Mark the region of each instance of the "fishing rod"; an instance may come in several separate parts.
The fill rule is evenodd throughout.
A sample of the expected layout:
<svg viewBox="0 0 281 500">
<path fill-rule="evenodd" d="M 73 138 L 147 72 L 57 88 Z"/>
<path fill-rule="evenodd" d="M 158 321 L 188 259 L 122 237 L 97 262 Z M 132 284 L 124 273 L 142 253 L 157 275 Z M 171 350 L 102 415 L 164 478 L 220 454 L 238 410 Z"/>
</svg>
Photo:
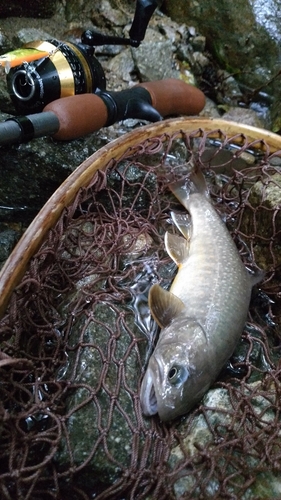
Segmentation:
<svg viewBox="0 0 281 500">
<path fill-rule="evenodd" d="M 95 46 L 107 44 L 129 44 L 134 47 L 138 47 L 145 36 L 146 29 L 150 19 L 158 4 L 158 0 L 137 0 L 135 14 L 128 38 L 106 35 L 90 30 L 83 31 L 80 44 L 59 41 L 54 39 L 32 42 L 19 49 L 0 57 L 0 65 L 4 66 L 7 74 L 7 86 L 12 101 L 19 116 L 13 116 L 0 124 L 0 144 L 9 144 L 17 142 L 25 142 L 37 137 L 50 135 L 58 140 L 71 140 L 93 132 L 127 118 L 136 118 L 155 122 L 168 115 L 188 114 L 186 115 L 198 114 L 204 106 L 205 98 L 200 90 L 179 80 L 173 79 L 139 84 L 131 88 L 117 92 L 106 90 L 106 81 L 103 69 L 95 54 Z"/>
<path fill-rule="evenodd" d="M 167 79 L 165 80 L 143 83 L 137 85 L 129 89 L 118 92 L 99 91 L 94 94 L 82 94 L 55 100 L 50 103 L 39 113 L 9 118 L 4 122 L 0 123 L 0 144 L 7 144 L 17 142 L 25 142 L 37 137 L 51 135 L 57 140 L 71 140 L 91 133 L 103 127 L 128 118 L 137 118 L 154 122 L 160 120 L 167 115 L 190 115 L 197 114 L 204 108 L 205 96 L 200 90 L 177 79 Z"/>
</svg>

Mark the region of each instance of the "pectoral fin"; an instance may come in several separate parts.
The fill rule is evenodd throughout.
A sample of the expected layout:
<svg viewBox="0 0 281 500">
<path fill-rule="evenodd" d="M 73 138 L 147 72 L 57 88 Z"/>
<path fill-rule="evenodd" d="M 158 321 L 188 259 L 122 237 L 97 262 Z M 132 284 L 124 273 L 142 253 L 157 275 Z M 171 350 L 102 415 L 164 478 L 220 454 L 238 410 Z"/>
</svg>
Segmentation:
<svg viewBox="0 0 281 500">
<path fill-rule="evenodd" d="M 166 232 L 164 242 L 165 240 L 165 247 L 167 252 L 174 262 L 179 266 L 187 259 L 189 252 L 189 242 L 183 237 Z"/>
<path fill-rule="evenodd" d="M 165 290 L 157 284 L 154 284 L 150 289 L 149 293 L 148 302 L 151 313 L 154 319 L 158 324 L 162 328 L 168 326 L 171 322 L 185 307 L 183 303 L 180 299 L 170 292 Z"/>
</svg>

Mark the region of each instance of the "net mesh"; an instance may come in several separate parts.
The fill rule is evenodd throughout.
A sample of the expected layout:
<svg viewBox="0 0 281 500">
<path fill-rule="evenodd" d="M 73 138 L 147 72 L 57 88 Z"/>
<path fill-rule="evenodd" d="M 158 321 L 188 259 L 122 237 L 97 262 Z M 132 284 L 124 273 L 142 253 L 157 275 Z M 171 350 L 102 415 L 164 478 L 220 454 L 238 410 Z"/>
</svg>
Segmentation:
<svg viewBox="0 0 281 500">
<path fill-rule="evenodd" d="M 281 152 L 271 154 L 264 141 L 249 143 L 243 135 L 228 137 L 220 131 L 218 140 L 212 134 L 197 130 L 191 133 L 180 131 L 172 135 L 165 134 L 132 146 L 118 161 L 112 159 L 104 170 L 96 173 L 89 185 L 79 191 L 73 203 L 63 213 L 30 263 L 29 267 L 13 294 L 7 311 L 0 323 L 0 394 L 0 490 L 2 499 L 144 499 L 273 498 L 266 490 L 271 491 L 281 471 L 280 299 L 281 229 L 280 211 L 281 195 Z M 147 299 L 150 286 L 156 282 L 168 288 L 177 270 L 164 250 L 163 237 L 165 230 L 176 231 L 170 218 L 170 210 L 183 211 L 166 186 L 170 181 L 187 176 L 189 166 L 194 163 L 202 168 L 208 183 L 212 200 L 231 232 L 246 265 L 254 271 L 258 266 L 266 271 L 263 280 L 254 291 L 247 323 L 237 349 L 215 384 L 198 406 L 186 416 L 169 424 L 163 424 L 157 417 L 143 418 L 139 398 L 140 382 L 157 335 L 157 329 L 149 314 Z"/>
</svg>

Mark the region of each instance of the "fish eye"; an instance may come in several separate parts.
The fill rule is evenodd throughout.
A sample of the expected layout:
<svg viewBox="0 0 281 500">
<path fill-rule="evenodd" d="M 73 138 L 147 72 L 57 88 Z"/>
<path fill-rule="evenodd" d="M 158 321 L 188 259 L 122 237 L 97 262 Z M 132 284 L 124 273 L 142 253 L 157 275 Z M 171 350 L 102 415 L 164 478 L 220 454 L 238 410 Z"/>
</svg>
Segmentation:
<svg viewBox="0 0 281 500">
<path fill-rule="evenodd" d="M 185 367 L 181 366 L 173 365 L 169 370 L 168 375 L 168 379 L 171 384 L 174 385 L 185 382 L 187 379 L 189 374 L 187 369 Z"/>
</svg>

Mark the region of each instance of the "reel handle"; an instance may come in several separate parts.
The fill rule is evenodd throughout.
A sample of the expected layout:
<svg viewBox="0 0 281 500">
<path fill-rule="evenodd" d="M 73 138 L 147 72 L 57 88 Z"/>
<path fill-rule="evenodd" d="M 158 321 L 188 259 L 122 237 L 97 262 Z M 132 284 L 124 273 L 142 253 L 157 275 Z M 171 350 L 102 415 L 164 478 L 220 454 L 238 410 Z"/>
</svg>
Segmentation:
<svg viewBox="0 0 281 500">
<path fill-rule="evenodd" d="M 133 22 L 129 32 L 130 38 L 126 38 L 101 34 L 93 30 L 87 30 L 83 32 L 81 39 L 82 44 L 85 44 L 91 46 L 95 46 L 107 44 L 113 44 L 130 45 L 134 47 L 138 47 L 145 36 L 145 33 L 149 22 L 154 12 L 157 7 L 160 0 L 137 0 Z"/>
<path fill-rule="evenodd" d="M 59 99 L 48 104 L 44 109 L 42 115 L 46 112 L 51 112 L 57 117 L 59 124 L 59 130 L 52 136 L 58 140 L 71 140 L 86 135 L 126 118 L 139 118 L 151 121 L 157 121 L 168 115 L 196 115 L 202 110 L 205 104 L 205 96 L 199 89 L 180 80 L 174 79 L 142 83 L 135 86 L 130 89 L 118 92 L 101 91 L 97 94 L 83 94 Z"/>
</svg>

